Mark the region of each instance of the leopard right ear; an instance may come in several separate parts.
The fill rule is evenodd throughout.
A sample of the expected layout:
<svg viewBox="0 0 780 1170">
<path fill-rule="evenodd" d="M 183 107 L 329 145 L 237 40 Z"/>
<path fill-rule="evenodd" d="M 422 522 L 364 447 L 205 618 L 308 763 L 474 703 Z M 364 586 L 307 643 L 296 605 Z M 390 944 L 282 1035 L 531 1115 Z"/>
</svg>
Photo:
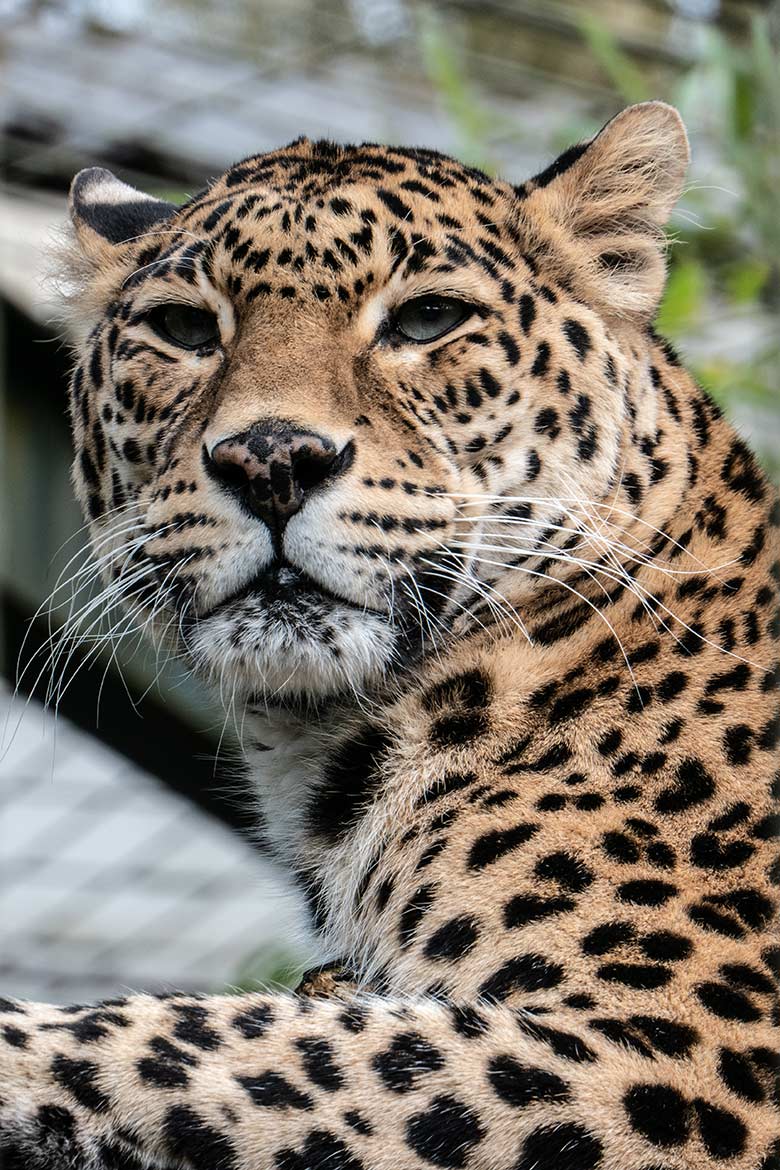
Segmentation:
<svg viewBox="0 0 780 1170">
<path fill-rule="evenodd" d="M 678 111 L 663 102 L 652 101 L 630 106 L 615 117 L 591 140 L 568 149 L 551 166 L 518 189 L 518 219 L 532 251 L 544 256 L 546 267 L 568 283 L 580 298 L 616 318 L 652 319 L 660 300 L 665 282 L 665 242 L 663 229 L 683 188 L 690 153 L 686 133 Z"/>
<path fill-rule="evenodd" d="M 106 169 L 95 167 L 80 171 L 74 178 L 70 188 L 69 205 L 70 215 L 78 244 L 88 259 L 101 261 L 116 248 L 132 243 L 175 214 L 178 209 L 176 205 L 156 198 L 126 184 Z"/>
</svg>

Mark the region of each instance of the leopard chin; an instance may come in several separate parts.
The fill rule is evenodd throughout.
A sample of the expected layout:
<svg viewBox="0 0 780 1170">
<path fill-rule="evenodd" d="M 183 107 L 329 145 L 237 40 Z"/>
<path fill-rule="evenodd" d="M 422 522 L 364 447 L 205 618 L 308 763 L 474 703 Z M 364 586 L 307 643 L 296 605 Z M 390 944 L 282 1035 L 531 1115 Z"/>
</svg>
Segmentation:
<svg viewBox="0 0 780 1170">
<path fill-rule="evenodd" d="M 295 706 L 317 704 L 346 695 L 361 695 L 376 689 L 386 677 L 394 662 L 397 640 L 390 615 L 360 608 L 326 593 L 290 569 L 282 569 L 272 579 L 262 578 L 190 625 L 185 642 L 195 671 L 220 685 L 222 694 L 243 702 Z"/>
</svg>

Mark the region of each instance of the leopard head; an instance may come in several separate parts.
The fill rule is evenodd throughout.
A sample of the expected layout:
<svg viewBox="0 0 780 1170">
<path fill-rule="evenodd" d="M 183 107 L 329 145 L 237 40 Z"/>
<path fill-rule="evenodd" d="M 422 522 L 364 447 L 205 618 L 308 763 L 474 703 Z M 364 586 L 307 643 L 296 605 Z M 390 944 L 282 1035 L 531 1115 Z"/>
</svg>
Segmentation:
<svg viewBox="0 0 780 1170">
<path fill-rule="evenodd" d="M 180 207 L 134 190 L 103 169 L 83 170 L 73 181 L 70 204 L 75 241 L 69 314 L 78 353 L 71 391 L 75 483 L 110 597 L 179 649 L 201 673 L 228 680 L 232 692 L 279 702 L 319 701 L 376 687 L 426 645 L 473 629 L 475 600 L 489 601 L 498 574 L 474 554 L 475 538 L 491 522 L 523 523 L 528 548 L 559 511 L 563 493 L 601 500 L 616 482 L 642 399 L 629 374 L 663 288 L 663 226 L 681 189 L 687 158 L 686 134 L 675 111 L 658 102 L 624 110 L 591 141 L 572 148 L 536 178 L 516 188 L 430 150 L 301 141 L 237 164 Z M 524 589 L 542 588 L 529 574 Z"/>
</svg>

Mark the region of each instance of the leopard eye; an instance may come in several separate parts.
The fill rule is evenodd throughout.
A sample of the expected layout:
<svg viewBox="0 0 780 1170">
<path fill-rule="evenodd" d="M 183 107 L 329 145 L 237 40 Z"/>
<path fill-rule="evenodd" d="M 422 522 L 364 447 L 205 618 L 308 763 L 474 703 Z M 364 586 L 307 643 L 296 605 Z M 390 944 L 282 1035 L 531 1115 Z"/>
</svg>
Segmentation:
<svg viewBox="0 0 780 1170">
<path fill-rule="evenodd" d="M 166 340 L 186 349 L 193 350 L 205 348 L 213 348 L 219 343 L 220 333 L 216 316 L 208 310 L 199 309 L 189 305 L 173 303 L 157 307 L 148 314 L 148 321 L 158 334 Z"/>
<path fill-rule="evenodd" d="M 453 298 L 438 296 L 420 296 L 404 303 L 395 311 L 393 323 L 397 331 L 406 339 L 416 342 L 427 342 L 439 338 L 472 315 L 474 311 L 473 306 Z"/>
</svg>

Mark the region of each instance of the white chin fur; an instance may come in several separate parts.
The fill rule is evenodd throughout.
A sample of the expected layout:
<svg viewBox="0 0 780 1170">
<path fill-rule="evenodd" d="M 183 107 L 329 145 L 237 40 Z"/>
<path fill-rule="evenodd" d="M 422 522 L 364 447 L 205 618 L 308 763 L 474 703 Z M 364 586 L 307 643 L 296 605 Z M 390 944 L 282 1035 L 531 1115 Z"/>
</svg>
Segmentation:
<svg viewBox="0 0 780 1170">
<path fill-rule="evenodd" d="M 392 660 L 394 637 L 389 622 L 381 617 L 336 604 L 326 610 L 302 605 L 297 612 L 286 606 L 274 613 L 252 599 L 244 599 L 199 622 L 187 635 L 187 644 L 197 669 L 220 684 L 221 691 L 231 696 L 257 696 L 272 702 L 308 699 L 322 700 L 348 692 L 363 692 L 379 684 Z"/>
</svg>

